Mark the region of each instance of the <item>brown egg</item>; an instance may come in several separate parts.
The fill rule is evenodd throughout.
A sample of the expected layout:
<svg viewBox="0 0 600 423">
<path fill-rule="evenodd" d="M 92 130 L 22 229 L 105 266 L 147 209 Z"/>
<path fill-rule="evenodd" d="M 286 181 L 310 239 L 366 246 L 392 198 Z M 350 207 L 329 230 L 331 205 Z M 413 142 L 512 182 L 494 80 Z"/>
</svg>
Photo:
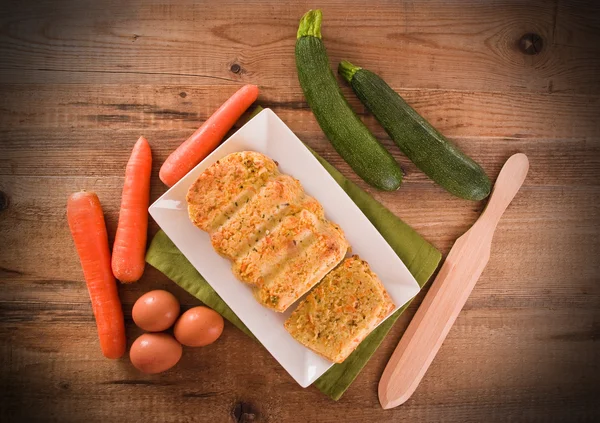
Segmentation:
<svg viewBox="0 0 600 423">
<path fill-rule="evenodd" d="M 209 345 L 218 339 L 222 332 L 224 327 L 224 322 L 222 316 L 210 308 L 202 306 L 198 306 L 183 313 L 175 325 L 174 330 L 174 334 L 177 340 L 185 346 L 196 347 Z"/>
<path fill-rule="evenodd" d="M 134 321 L 140 328 L 150 332 L 158 332 L 163 331 L 171 327 L 179 315 L 180 307 L 178 300 L 169 292 L 162 290 L 153 290 L 141 296 L 135 303 L 132 310 L 132 316 Z"/>
<path fill-rule="evenodd" d="M 182 346 L 170 335 L 163 333 L 146 333 L 137 338 L 132 345 L 130 351 L 130 359 L 133 365 L 139 370 L 144 373 L 151 374 L 161 373 L 171 368 L 180 360 L 182 353 Z"/>
</svg>

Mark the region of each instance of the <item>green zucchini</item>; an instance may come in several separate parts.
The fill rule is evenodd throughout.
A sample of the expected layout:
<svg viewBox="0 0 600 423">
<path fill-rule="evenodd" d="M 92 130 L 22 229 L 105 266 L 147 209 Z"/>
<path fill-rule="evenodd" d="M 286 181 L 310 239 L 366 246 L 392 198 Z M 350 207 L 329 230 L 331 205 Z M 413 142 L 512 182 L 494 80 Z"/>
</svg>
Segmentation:
<svg viewBox="0 0 600 423">
<path fill-rule="evenodd" d="M 481 167 L 446 138 L 422 117 L 411 107 L 377 75 L 367 70 L 353 65 L 345 60 L 339 64 L 338 72 L 349 83 L 359 99 L 368 108 L 388 134 L 406 156 L 429 177 L 449 192 L 459 197 L 470 200 L 482 200 L 490 194 L 491 182 Z"/>
<path fill-rule="evenodd" d="M 299 25 L 295 53 L 299 80 L 305 96 L 321 128 L 336 150 L 359 176 L 374 187 L 384 190 L 391 191 L 398 189 L 402 180 L 402 171 L 390 153 L 382 146 L 354 112 L 341 92 L 330 66 L 327 54 L 321 38 L 321 27 L 322 15 L 320 10 L 311 10 L 302 17 Z"/>
</svg>

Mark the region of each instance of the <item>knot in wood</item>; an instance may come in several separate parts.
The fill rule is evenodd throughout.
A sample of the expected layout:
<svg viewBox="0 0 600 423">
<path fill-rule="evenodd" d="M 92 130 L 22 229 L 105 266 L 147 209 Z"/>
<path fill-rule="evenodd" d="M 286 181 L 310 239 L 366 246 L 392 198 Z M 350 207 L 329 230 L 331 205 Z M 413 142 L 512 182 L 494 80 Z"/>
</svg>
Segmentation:
<svg viewBox="0 0 600 423">
<path fill-rule="evenodd" d="M 235 63 L 231 65 L 230 70 L 233 73 L 238 74 L 240 73 L 242 69 L 240 65 L 236 63 Z"/>
<path fill-rule="evenodd" d="M 253 405 L 242 401 L 236 403 L 232 411 L 233 418 L 236 423 L 243 423 L 254 422 L 258 416 L 258 412 Z"/>
<path fill-rule="evenodd" d="M 7 195 L 2 191 L 0 191 L 0 211 L 2 211 L 8 208 L 9 204 L 9 199 Z"/>
<path fill-rule="evenodd" d="M 528 55 L 535 55 L 540 53 L 543 47 L 543 39 L 538 34 L 532 33 L 527 33 L 522 36 L 519 41 L 519 47 L 522 53 Z"/>
</svg>

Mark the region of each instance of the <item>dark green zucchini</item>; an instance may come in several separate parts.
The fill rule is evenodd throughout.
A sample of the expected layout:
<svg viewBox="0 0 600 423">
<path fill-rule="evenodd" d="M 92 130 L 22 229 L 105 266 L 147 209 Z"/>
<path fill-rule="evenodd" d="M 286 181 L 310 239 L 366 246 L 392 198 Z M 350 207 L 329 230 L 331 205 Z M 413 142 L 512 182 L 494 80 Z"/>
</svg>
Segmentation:
<svg viewBox="0 0 600 423">
<path fill-rule="evenodd" d="M 454 195 L 469 200 L 482 200 L 490 194 L 491 182 L 481 167 L 447 139 L 412 108 L 376 74 L 345 61 L 339 63 L 338 72 L 350 85 L 363 104 L 369 109 L 389 135 L 412 162 L 435 182 Z"/>
<path fill-rule="evenodd" d="M 382 146 L 354 112 L 341 92 L 331 68 L 321 37 L 321 27 L 322 15 L 320 10 L 311 10 L 302 17 L 298 30 L 295 54 L 299 80 L 305 96 L 321 128 L 336 150 L 360 177 L 373 186 L 380 189 L 390 191 L 398 189 L 402 180 L 402 171 L 390 153 Z"/>
</svg>

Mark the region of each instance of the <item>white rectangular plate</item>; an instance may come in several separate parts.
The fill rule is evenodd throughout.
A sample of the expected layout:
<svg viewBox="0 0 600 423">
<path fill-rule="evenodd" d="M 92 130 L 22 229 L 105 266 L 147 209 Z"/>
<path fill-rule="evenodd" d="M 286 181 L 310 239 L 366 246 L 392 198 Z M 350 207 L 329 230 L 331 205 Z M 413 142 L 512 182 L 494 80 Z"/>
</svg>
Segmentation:
<svg viewBox="0 0 600 423">
<path fill-rule="evenodd" d="M 266 155 L 279 163 L 279 170 L 300 180 L 307 193 L 315 198 L 322 204 L 328 219 L 340 225 L 352 247 L 352 253 L 357 254 L 368 262 L 373 271 L 378 275 L 396 305 L 396 310 L 417 294 L 420 288 L 408 269 L 361 211 L 290 129 L 269 109 L 265 109 L 247 123 L 149 207 L 149 213 L 179 249 L 264 346 L 302 387 L 307 387 L 334 364 L 321 357 L 299 343 L 284 329 L 284 322 L 296 305 L 291 306 L 285 313 L 278 313 L 261 306 L 252 295 L 250 287 L 238 281 L 231 272 L 231 262 L 217 254 L 212 247 L 208 234 L 194 226 L 188 218 L 186 199 L 187 190 L 200 174 L 216 161 L 231 153 L 243 151 L 255 151 Z"/>
</svg>

